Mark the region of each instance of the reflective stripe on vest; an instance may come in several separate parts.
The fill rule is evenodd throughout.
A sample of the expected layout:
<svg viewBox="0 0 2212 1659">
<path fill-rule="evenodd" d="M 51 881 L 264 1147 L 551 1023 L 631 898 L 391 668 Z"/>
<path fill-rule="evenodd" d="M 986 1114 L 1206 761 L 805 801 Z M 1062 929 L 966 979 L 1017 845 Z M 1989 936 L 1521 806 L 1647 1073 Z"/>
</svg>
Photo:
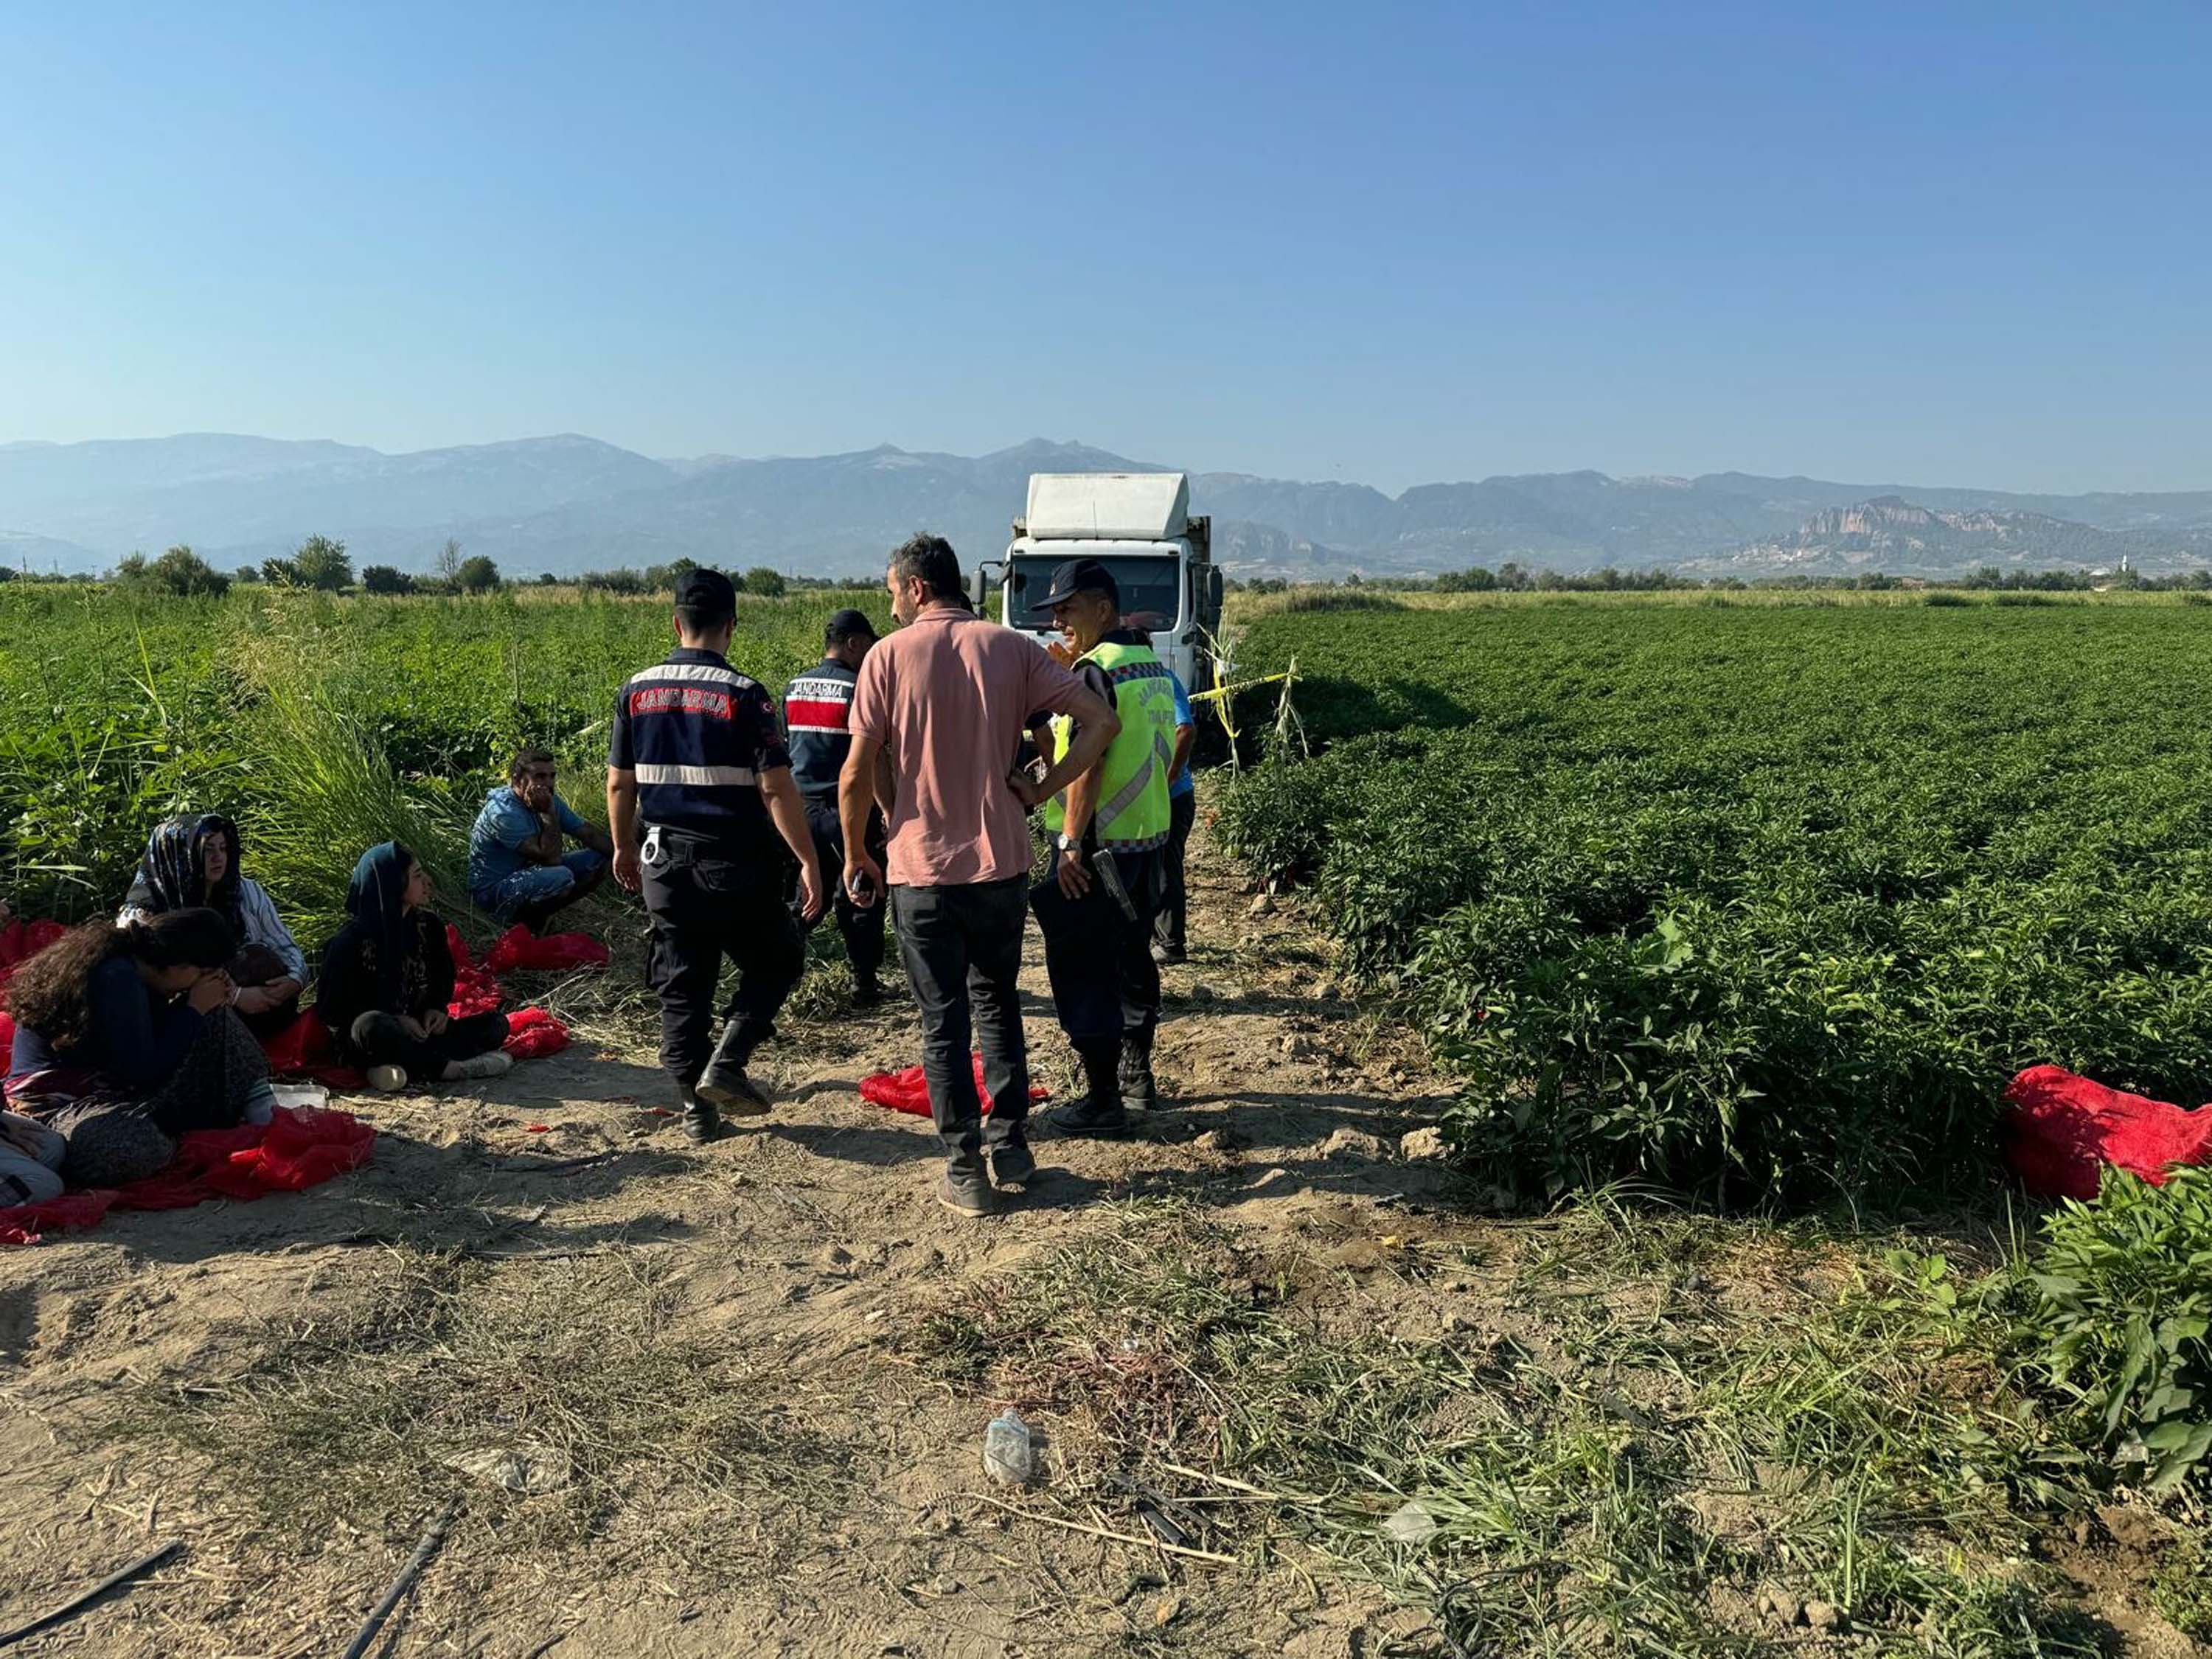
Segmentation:
<svg viewBox="0 0 2212 1659">
<path fill-rule="evenodd" d="M 1173 692 L 1168 671 L 1148 646 L 1103 642 L 1080 659 L 1096 665 L 1107 675 L 1121 726 L 1101 764 L 1100 799 L 1093 817 L 1098 840 L 1114 848 L 1135 853 L 1165 844 L 1171 818 L 1168 787 L 1176 727 Z M 1063 717 L 1055 720 L 1055 759 L 1066 755 L 1071 741 L 1071 724 Z M 1065 823 L 1064 804 L 1057 798 L 1048 806 L 1047 824 L 1056 834 Z"/>
<path fill-rule="evenodd" d="M 633 769 L 636 782 L 641 786 L 731 787 L 752 787 L 757 783 L 754 769 L 732 766 L 668 764 L 640 763 Z"/>
</svg>

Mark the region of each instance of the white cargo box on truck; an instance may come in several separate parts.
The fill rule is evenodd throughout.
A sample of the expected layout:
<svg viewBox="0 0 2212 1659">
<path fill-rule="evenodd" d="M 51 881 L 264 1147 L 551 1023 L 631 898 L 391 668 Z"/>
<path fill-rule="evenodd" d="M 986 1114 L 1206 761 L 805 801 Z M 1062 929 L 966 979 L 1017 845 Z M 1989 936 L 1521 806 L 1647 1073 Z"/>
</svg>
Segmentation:
<svg viewBox="0 0 2212 1659">
<path fill-rule="evenodd" d="M 1097 474 L 1034 474 L 1030 478 L 1026 513 L 1014 522 L 1006 559 L 977 566 L 970 591 L 978 610 L 988 613 L 994 586 L 999 619 L 1045 642 L 1054 633 L 1051 619 L 1035 607 L 1057 564 L 1073 559 L 1096 559 L 1114 577 L 1121 593 L 1124 623 L 1148 635 L 1156 651 L 1194 692 L 1207 689 L 1212 679 L 1212 640 L 1219 631 L 1223 592 L 1222 573 L 1212 564 L 1210 520 L 1188 514 L 1188 478 L 1182 473 L 1103 473 Z"/>
<path fill-rule="evenodd" d="M 1164 541 L 1184 536 L 1188 520 L 1188 482 L 1182 473 L 1105 473 L 1102 474 L 1033 474 L 1029 480 L 1027 511 L 1016 531 L 1035 540 Z"/>
</svg>

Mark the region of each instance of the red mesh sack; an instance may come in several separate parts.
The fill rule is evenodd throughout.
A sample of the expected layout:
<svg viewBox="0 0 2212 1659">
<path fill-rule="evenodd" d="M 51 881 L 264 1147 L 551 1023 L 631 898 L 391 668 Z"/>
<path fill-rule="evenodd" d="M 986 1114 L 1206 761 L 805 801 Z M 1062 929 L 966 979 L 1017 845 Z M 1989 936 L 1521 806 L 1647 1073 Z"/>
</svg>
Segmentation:
<svg viewBox="0 0 2212 1659">
<path fill-rule="evenodd" d="M 0 991 L 3 991 L 17 967 L 61 937 L 67 930 L 62 924 L 48 921 L 16 921 L 0 929 Z M 15 1028 L 12 1018 L 0 1012 L 0 1062 L 3 1062 L 9 1049 L 12 1047 Z M 0 1072 L 4 1072 L 4 1063 L 0 1064 Z"/>
<path fill-rule="evenodd" d="M 374 1130 L 343 1111 L 279 1109 L 257 1146 L 231 1151 L 227 1159 L 229 1172 L 248 1174 L 262 1191 L 298 1191 L 319 1184 L 368 1162 L 376 1140 Z"/>
<path fill-rule="evenodd" d="M 114 1188 L 67 1194 L 47 1203 L 0 1210 L 0 1244 L 36 1243 L 43 1230 L 94 1226 L 111 1209 L 155 1211 L 190 1207 L 219 1196 L 250 1200 L 276 1191 L 298 1191 L 324 1182 L 369 1160 L 375 1133 L 347 1113 L 279 1108 L 270 1123 L 194 1132 L 183 1136 L 172 1164 L 154 1177 Z"/>
<path fill-rule="evenodd" d="M 2118 1167 L 2160 1185 L 2173 1165 L 2212 1162 L 2212 1109 L 2189 1109 L 2107 1087 L 2052 1065 L 2022 1071 L 2007 1088 L 2008 1161 L 2029 1193 L 2092 1200 L 2098 1195 L 2103 1169 Z"/>
<path fill-rule="evenodd" d="M 924 1068 L 917 1065 L 896 1073 L 877 1073 L 864 1079 L 859 1086 L 863 1100 L 908 1115 L 929 1117 L 931 1111 Z M 988 1115 L 992 1103 L 984 1082 L 984 1062 L 979 1053 L 970 1057 L 982 1114 Z M 1048 1091 L 1042 1085 L 1033 1084 L 1028 1091 L 1032 1103 L 1048 1098 Z"/>
<path fill-rule="evenodd" d="M 41 1203 L 0 1207 L 0 1245 L 28 1245 L 39 1243 L 43 1231 L 81 1230 L 98 1224 L 115 1200 L 116 1193 L 105 1189 L 91 1189 L 65 1194 Z"/>
<path fill-rule="evenodd" d="M 565 1024 L 543 1009 L 526 1008 L 509 1015 L 509 1034 L 502 1048 L 517 1060 L 545 1057 L 560 1052 L 569 1046 L 572 1036 Z"/>
<path fill-rule="evenodd" d="M 165 1210 L 191 1207 L 220 1195 L 252 1200 L 265 1190 L 248 1175 L 231 1171 L 230 1160 L 234 1154 L 256 1146 L 268 1132 L 268 1126 L 240 1125 L 228 1128 L 191 1132 L 181 1137 L 171 1164 L 157 1175 L 117 1188 L 116 1207 L 129 1210 Z"/>
<path fill-rule="evenodd" d="M 263 1040 L 262 1045 L 273 1076 L 306 1075 L 331 1058 L 333 1048 L 331 1037 L 319 1016 L 310 1011 L 302 1012 L 282 1031 Z"/>
<path fill-rule="evenodd" d="M 162 1211 L 193 1207 L 221 1195 L 250 1199 L 259 1195 L 259 1189 L 246 1182 L 211 1182 L 205 1169 L 194 1164 L 173 1163 L 169 1169 L 141 1181 L 127 1183 L 114 1190 L 114 1207 L 124 1210 Z"/>
<path fill-rule="evenodd" d="M 475 963 L 465 941 L 453 924 L 447 924 L 447 942 L 455 967 L 455 987 L 447 1011 L 457 1018 L 495 1011 L 504 994 L 496 978 L 489 969 Z"/>
<path fill-rule="evenodd" d="M 147 1210 L 188 1207 L 218 1195 L 251 1201 L 273 1191 L 298 1191 L 326 1181 L 368 1160 L 375 1133 L 345 1112 L 279 1108 L 269 1124 L 192 1132 L 181 1138 L 175 1160 L 158 1176 L 116 1189 L 115 1200 L 118 1208 Z"/>
<path fill-rule="evenodd" d="M 0 930 L 0 983 L 3 983 L 9 971 L 60 939 L 68 930 L 64 924 L 49 920 L 30 921 L 16 920 Z"/>
<path fill-rule="evenodd" d="M 566 971 L 605 966 L 611 958 L 607 945 L 582 933 L 572 932 L 538 937 L 520 923 L 499 938 L 488 956 L 488 965 L 495 974 L 517 970 Z"/>
<path fill-rule="evenodd" d="M 864 1078 L 858 1088 L 863 1100 L 901 1113 L 926 1117 L 931 1115 L 923 1067 L 916 1065 L 896 1073 L 877 1073 Z M 987 1095 L 981 1098 L 984 1109 L 988 1114 L 989 1102 Z M 981 1066 L 978 1061 L 979 1091 Z"/>
<path fill-rule="evenodd" d="M 336 1091 L 356 1091 L 366 1086 L 366 1078 L 359 1072 L 338 1061 L 335 1043 L 319 1015 L 311 1011 L 304 1012 L 289 1026 L 262 1043 L 273 1077 L 303 1076 Z"/>
</svg>

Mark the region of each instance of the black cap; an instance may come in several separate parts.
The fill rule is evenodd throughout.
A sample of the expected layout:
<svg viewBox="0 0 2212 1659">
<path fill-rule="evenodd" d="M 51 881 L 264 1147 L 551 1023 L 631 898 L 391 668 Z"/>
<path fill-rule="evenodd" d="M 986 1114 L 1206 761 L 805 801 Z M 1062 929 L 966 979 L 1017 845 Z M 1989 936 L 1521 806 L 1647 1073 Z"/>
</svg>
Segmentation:
<svg viewBox="0 0 2212 1659">
<path fill-rule="evenodd" d="M 673 601 L 676 607 L 696 610 L 715 616 L 735 615 L 736 590 L 729 578 L 720 571 L 699 568 L 684 574 L 675 585 Z"/>
<path fill-rule="evenodd" d="M 1109 598 L 1118 612 L 1120 603 L 1118 583 L 1104 565 L 1095 558 L 1083 558 L 1064 562 L 1054 568 L 1047 592 L 1032 605 L 1032 614 L 1048 613 L 1052 607 L 1085 592 L 1101 592 Z"/>
<path fill-rule="evenodd" d="M 872 621 L 865 612 L 857 609 L 846 608 L 836 611 L 827 622 L 824 637 L 826 645 L 837 645 L 856 637 L 866 637 L 872 641 L 878 637 Z"/>
</svg>

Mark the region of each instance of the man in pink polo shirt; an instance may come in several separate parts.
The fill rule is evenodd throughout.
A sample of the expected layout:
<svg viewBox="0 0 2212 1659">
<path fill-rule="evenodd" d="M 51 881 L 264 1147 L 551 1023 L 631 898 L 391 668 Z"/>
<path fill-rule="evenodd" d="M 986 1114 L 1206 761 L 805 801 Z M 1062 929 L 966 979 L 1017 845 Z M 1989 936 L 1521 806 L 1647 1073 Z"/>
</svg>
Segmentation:
<svg viewBox="0 0 2212 1659">
<path fill-rule="evenodd" d="M 856 905 L 877 903 L 885 892 L 922 1022 L 924 1065 L 934 1121 L 950 1156 L 937 1195 L 947 1207 L 969 1217 L 990 1213 L 997 1189 L 1021 1191 L 1036 1170 L 1025 1135 L 1029 1083 L 1017 986 L 1032 854 L 1026 811 L 1089 770 L 1120 730 L 1115 712 L 1028 637 L 976 617 L 967 605 L 955 550 L 942 538 L 921 533 L 892 553 L 886 580 L 899 629 L 876 645 L 861 665 L 849 716 L 853 743 L 839 783 L 847 893 Z M 1015 758 L 1031 718 L 1046 713 L 1073 715 L 1077 733 L 1066 755 L 1036 783 L 1015 772 Z M 865 828 L 878 797 L 879 766 L 889 787 L 887 872 L 868 852 Z M 982 1053 L 992 1112 L 983 1121 L 970 1059 L 971 1036 Z"/>
</svg>

